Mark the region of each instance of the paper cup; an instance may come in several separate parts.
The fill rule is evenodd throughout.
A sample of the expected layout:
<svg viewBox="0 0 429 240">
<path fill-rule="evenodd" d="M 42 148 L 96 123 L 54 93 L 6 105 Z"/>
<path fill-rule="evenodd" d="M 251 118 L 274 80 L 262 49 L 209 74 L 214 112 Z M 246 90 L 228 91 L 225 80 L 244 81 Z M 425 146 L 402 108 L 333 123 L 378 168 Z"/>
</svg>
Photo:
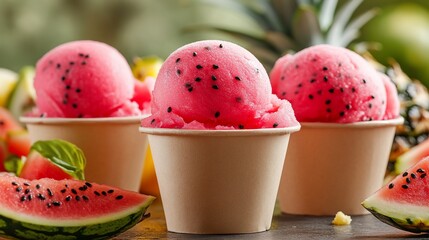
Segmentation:
<svg viewBox="0 0 429 240">
<path fill-rule="evenodd" d="M 193 130 L 140 128 L 141 132 L 148 134 L 165 213 L 167 228 L 170 232 L 201 234 L 221 234 L 250 233 L 264 231 L 270 229 L 274 207 L 290 133 L 299 130 L 299 126 L 289 128 L 275 129 L 240 130 Z"/>
<path fill-rule="evenodd" d="M 347 214 L 356 215 L 369 213 L 361 205 L 362 201 L 382 186 L 384 176 L 395 131 L 395 126 L 403 123 L 403 118 L 390 120 L 362 122 L 347 124 L 323 123 L 302 123 L 301 131 L 291 137 L 288 154 L 284 166 L 279 192 L 279 199 L 281 210 L 286 213 L 308 215 L 335 215 L 339 210 Z"/>
<path fill-rule="evenodd" d="M 139 133 L 138 129 L 141 117 L 96 118 L 38 118 L 20 117 L 21 122 L 25 123 L 28 129 L 31 141 L 55 139 L 62 139 L 73 143 L 83 150 L 87 161 L 85 171 L 85 176 L 88 181 L 100 183 L 114 186 L 133 191 L 138 191 L 139 189 L 144 159 L 148 143 L 146 135 Z"/>
</svg>

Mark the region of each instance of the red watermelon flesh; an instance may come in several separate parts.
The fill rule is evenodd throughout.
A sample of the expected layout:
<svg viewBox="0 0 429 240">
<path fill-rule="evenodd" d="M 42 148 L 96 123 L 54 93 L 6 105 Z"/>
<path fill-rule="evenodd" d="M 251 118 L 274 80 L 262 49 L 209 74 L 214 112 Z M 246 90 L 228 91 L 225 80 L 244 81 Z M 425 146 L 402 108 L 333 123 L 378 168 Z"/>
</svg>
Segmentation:
<svg viewBox="0 0 429 240">
<path fill-rule="evenodd" d="M 19 125 L 19 124 L 13 117 L 9 111 L 1 107 L 0 108 L 0 138 L 5 138 L 8 131 L 15 130 L 19 130 L 23 128 Z"/>
<path fill-rule="evenodd" d="M 23 130 L 12 130 L 8 132 L 7 133 L 6 140 L 8 148 L 9 153 L 15 155 L 19 157 L 26 156 L 29 154 L 31 146 L 31 141 L 29 135 L 27 131 L 22 129 Z"/>
<path fill-rule="evenodd" d="M 393 226 L 407 231 L 416 232 L 429 232 L 429 157 L 423 159 L 407 170 L 399 175 L 392 181 L 383 187 L 363 202 L 362 205 L 379 219 L 384 222 Z"/>
<path fill-rule="evenodd" d="M 71 179 L 74 177 L 67 173 L 57 165 L 47 159 L 40 154 L 36 151 L 33 151 L 27 158 L 20 173 L 19 172 L 19 177 L 30 180 L 35 180 L 43 178 L 51 178 L 56 180 Z"/>
<path fill-rule="evenodd" d="M 55 180 L 46 178 L 32 181 L 4 174 L 0 176 L 0 192 L 2 193 L 0 199 L 0 215 L 17 220 L 22 222 L 35 223 L 42 225 L 67 226 L 78 226 L 105 222 L 124 217 L 139 210 L 148 206 L 154 199 L 153 197 L 137 193 L 108 186 L 77 180 Z"/>
</svg>

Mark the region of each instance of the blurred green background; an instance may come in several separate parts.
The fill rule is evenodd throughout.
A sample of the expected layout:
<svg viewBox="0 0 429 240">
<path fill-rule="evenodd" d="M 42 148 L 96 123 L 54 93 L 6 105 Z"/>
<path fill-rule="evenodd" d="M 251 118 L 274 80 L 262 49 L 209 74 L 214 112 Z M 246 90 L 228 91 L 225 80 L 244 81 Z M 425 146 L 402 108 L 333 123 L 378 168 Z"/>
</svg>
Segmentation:
<svg viewBox="0 0 429 240">
<path fill-rule="evenodd" d="M 212 1 L 196 0 L 47 0 L 0 0 L 0 67 L 7 68 L 17 71 L 24 65 L 33 65 L 45 52 L 59 44 L 78 39 L 91 39 L 105 42 L 115 47 L 122 52 L 130 63 L 135 56 L 157 55 L 163 58 L 180 46 L 193 41 L 212 38 L 230 40 L 256 51 L 260 51 L 265 45 L 256 37 L 271 30 L 270 26 L 266 26 L 264 20 L 253 16 L 241 6 L 255 4 L 267 4 L 269 0 L 244 1 L 236 0 L 219 0 L 214 6 Z M 421 0 L 404 1 L 396 0 L 364 0 L 353 15 L 363 13 L 373 8 L 377 8 L 377 15 L 362 27 L 359 39 L 353 42 L 368 42 L 381 44 L 370 44 L 372 54 L 385 65 L 390 58 L 396 59 L 408 75 L 429 84 L 429 31 L 429 1 Z M 284 50 L 275 52 L 264 52 L 260 55 L 273 59 L 284 53 Z M 197 25 L 201 27 L 197 30 L 189 27 Z M 219 28 L 227 29 L 230 31 L 219 31 Z M 235 32 L 246 32 L 246 36 Z M 266 13 L 263 17 L 274 16 Z M 345 1 L 339 0 L 339 6 Z"/>
</svg>

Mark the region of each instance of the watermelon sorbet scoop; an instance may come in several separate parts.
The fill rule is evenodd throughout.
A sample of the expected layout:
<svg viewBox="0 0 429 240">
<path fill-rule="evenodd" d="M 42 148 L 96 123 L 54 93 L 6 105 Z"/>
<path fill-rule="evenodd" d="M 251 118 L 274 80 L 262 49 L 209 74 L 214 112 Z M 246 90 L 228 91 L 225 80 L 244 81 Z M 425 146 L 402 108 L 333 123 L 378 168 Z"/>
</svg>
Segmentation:
<svg viewBox="0 0 429 240">
<path fill-rule="evenodd" d="M 179 48 L 170 55 L 161 67 L 154 87 L 152 103 L 152 115 L 142 120 L 142 127 L 197 129 L 248 129 L 286 127 L 298 125 L 291 104 L 286 100 L 281 100 L 273 94 L 268 75 L 260 62 L 247 50 L 235 44 L 225 41 L 207 40 L 192 43 Z"/>
<path fill-rule="evenodd" d="M 288 54 L 278 60 L 270 74 L 273 91 L 278 97 L 289 100 L 294 108 L 297 119 L 301 122 L 323 122 L 346 123 L 365 121 L 393 119 L 399 117 L 399 101 L 396 88 L 391 80 L 385 75 L 376 71 L 374 67 L 362 57 L 356 53 L 345 48 L 326 45 L 317 45 L 305 49 L 293 55 Z"/>
<path fill-rule="evenodd" d="M 141 112 L 137 103 L 131 101 L 134 93 L 134 84 L 135 80 L 128 64 L 124 57 L 114 48 L 104 43 L 86 40 L 66 43 L 58 46 L 47 53 L 37 62 L 34 82 L 34 86 L 36 91 L 36 102 L 37 108 L 36 112 L 46 117 L 86 118 L 105 117 L 114 117 L 140 115 Z"/>
</svg>

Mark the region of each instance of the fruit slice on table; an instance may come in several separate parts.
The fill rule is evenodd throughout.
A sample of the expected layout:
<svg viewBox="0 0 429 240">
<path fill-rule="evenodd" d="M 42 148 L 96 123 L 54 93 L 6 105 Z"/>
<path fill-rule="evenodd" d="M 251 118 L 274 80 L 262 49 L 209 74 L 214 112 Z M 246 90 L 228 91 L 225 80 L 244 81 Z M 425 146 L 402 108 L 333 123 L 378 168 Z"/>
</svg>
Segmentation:
<svg viewBox="0 0 429 240">
<path fill-rule="evenodd" d="M 21 130 L 22 128 L 20 125 L 14 118 L 9 111 L 4 108 L 0 107 L 0 138 L 6 138 L 6 135 L 8 131 L 15 130 Z"/>
<path fill-rule="evenodd" d="M 29 135 L 27 131 L 23 129 L 19 130 L 12 130 L 7 132 L 6 137 L 6 141 L 9 153 L 14 155 L 18 157 L 26 156 L 29 154 L 31 146 L 31 141 L 29 137 Z"/>
<path fill-rule="evenodd" d="M 0 203 L 0 235 L 20 239 L 104 239 L 112 237 L 121 233 L 143 220 L 147 209 L 154 199 L 153 197 L 104 185 L 75 180 L 62 180 L 44 179 L 32 181 L 8 175 L 2 174 L 0 178 L 0 190 L 1 194 Z"/>
<path fill-rule="evenodd" d="M 7 100 L 10 94 L 14 88 L 18 79 L 18 75 L 14 72 L 10 70 L 2 68 L 0 68 L 0 106 L 5 106 Z"/>
<path fill-rule="evenodd" d="M 427 175 L 429 172 L 429 158 L 425 158 L 398 176 L 391 182 L 383 187 L 363 202 L 362 205 L 380 220 L 390 225 L 403 230 L 419 233 L 420 232 L 429 232 L 429 176 Z"/>
<path fill-rule="evenodd" d="M 33 86 L 33 81 L 35 73 L 34 67 L 30 66 L 26 66 L 21 69 L 19 73 L 19 79 L 16 85 L 7 102 L 7 106 L 10 111 L 15 118 L 18 118 L 24 114 L 22 113 L 29 111 L 34 106 L 35 94 L 35 90 Z"/>
<path fill-rule="evenodd" d="M 84 169 L 86 162 L 83 151 L 73 144 L 62 140 L 49 140 L 45 141 L 38 141 L 33 144 L 31 148 L 30 153 L 24 163 L 21 170 L 18 169 L 18 175 L 22 178 L 30 180 L 45 178 L 52 178 L 57 180 L 68 179 L 73 179 L 84 180 Z"/>
<path fill-rule="evenodd" d="M 429 156 L 429 139 L 426 139 L 426 140 L 422 142 L 418 145 L 412 148 L 407 152 L 398 157 L 395 163 L 395 170 L 396 174 L 399 174 L 415 164 L 423 158 Z"/>
</svg>

